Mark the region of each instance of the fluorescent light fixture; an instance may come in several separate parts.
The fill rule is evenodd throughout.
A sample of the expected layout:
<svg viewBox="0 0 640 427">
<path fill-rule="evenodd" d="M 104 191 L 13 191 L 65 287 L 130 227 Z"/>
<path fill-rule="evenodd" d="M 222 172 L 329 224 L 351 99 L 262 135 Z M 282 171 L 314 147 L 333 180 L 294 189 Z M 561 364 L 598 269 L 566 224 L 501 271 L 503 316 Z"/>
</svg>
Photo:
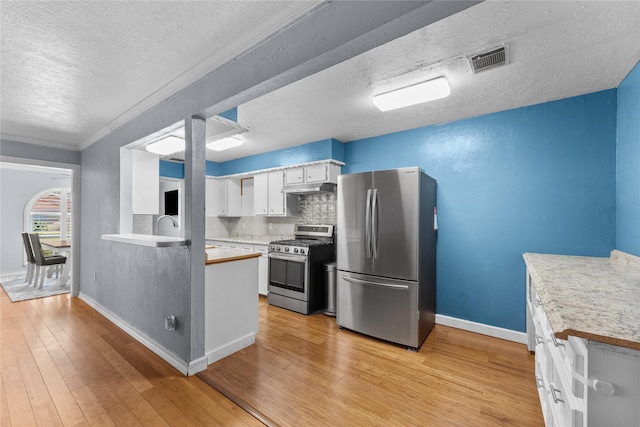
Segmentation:
<svg viewBox="0 0 640 427">
<path fill-rule="evenodd" d="M 373 102 L 376 107 L 382 111 L 388 111 L 413 105 L 443 98 L 450 94 L 450 88 L 447 80 L 443 76 L 435 79 L 424 82 L 378 95 L 374 96 Z"/>
<path fill-rule="evenodd" d="M 242 145 L 243 141 L 240 137 L 236 136 L 231 136 L 219 140 L 213 141 L 207 144 L 207 148 L 214 151 L 221 151 L 225 150 Z"/>
<path fill-rule="evenodd" d="M 169 136 L 167 137 L 152 143 L 147 146 L 146 150 L 153 153 L 161 155 L 168 155 L 183 151 L 185 150 L 185 143 L 184 139 L 179 138 L 175 136 Z"/>
</svg>

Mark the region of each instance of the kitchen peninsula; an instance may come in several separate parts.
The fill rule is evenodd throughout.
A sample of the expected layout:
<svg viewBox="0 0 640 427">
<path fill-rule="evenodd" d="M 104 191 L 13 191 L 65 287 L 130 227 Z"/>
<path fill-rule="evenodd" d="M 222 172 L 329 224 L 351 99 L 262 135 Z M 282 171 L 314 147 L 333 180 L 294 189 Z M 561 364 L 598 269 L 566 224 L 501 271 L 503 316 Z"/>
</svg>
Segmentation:
<svg viewBox="0 0 640 427">
<path fill-rule="evenodd" d="M 637 305 L 640 298 L 640 257 L 614 250 L 609 258 L 601 258 L 527 253 L 523 255 L 527 268 L 527 343 L 530 350 L 535 351 L 535 372 L 537 385 L 546 425 L 578 426 L 595 425 L 639 425 L 638 400 L 640 396 L 640 316 Z"/>
<path fill-rule="evenodd" d="M 234 249 L 224 249 L 209 246 L 206 250 L 205 287 L 205 352 L 208 365 L 254 343 L 255 337 L 258 332 L 258 260 L 261 254 L 257 252 Z"/>
</svg>

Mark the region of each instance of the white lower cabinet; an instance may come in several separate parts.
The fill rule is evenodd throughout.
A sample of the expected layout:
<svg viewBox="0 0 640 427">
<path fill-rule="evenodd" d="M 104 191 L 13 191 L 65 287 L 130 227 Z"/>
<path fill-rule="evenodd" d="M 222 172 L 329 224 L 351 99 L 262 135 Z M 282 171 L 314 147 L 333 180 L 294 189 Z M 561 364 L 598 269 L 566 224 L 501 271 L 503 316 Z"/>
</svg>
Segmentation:
<svg viewBox="0 0 640 427">
<path fill-rule="evenodd" d="M 260 295 L 267 295 L 268 291 L 269 272 L 268 251 L 268 245 L 255 245 L 255 251 L 262 253 L 258 260 L 259 264 L 258 269 L 259 269 L 258 276 L 259 277 L 258 284 L 258 290 Z"/>
<path fill-rule="evenodd" d="M 546 427 L 561 427 L 640 426 L 640 351 L 584 339 L 569 335 L 567 341 L 557 338 L 550 326 L 547 315 L 536 292 L 534 283 L 527 273 L 527 341 L 529 350 L 535 351 L 535 375 L 545 423 Z"/>
<path fill-rule="evenodd" d="M 257 245 L 235 242 L 212 240 L 206 240 L 206 245 L 213 245 L 218 248 L 229 249 L 236 249 L 259 252 L 262 254 L 258 259 L 258 293 L 266 296 L 268 292 L 269 269 L 268 256 L 268 245 Z"/>
</svg>

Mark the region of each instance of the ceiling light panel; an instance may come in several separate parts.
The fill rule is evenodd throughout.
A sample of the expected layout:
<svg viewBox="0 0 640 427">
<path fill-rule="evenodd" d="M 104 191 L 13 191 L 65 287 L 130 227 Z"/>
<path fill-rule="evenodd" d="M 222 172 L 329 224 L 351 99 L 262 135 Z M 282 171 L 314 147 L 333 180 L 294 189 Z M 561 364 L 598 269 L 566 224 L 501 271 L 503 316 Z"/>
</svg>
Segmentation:
<svg viewBox="0 0 640 427">
<path fill-rule="evenodd" d="M 174 136 L 169 136 L 167 137 L 152 143 L 147 146 L 146 149 L 148 151 L 160 155 L 168 155 L 183 151 L 185 150 L 185 143 L 184 139 Z"/>
<path fill-rule="evenodd" d="M 211 142 L 207 144 L 207 148 L 214 151 L 221 151 L 236 147 L 242 145 L 243 141 L 240 137 L 234 136 L 221 139 Z"/>
<path fill-rule="evenodd" d="M 451 91 L 447 80 L 443 76 L 435 79 L 374 96 L 373 102 L 376 107 L 382 111 L 388 111 L 422 103 L 447 97 Z"/>
</svg>

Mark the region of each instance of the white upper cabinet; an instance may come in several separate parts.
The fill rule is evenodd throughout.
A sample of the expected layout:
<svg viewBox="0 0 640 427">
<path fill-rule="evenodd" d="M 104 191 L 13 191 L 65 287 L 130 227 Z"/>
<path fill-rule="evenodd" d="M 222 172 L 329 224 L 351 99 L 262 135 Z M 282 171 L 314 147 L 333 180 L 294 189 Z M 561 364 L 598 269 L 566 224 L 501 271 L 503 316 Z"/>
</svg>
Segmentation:
<svg viewBox="0 0 640 427">
<path fill-rule="evenodd" d="M 218 180 L 218 204 L 217 208 L 218 216 L 240 217 L 242 214 L 242 207 L 241 180 L 238 178 L 224 178 Z"/>
<path fill-rule="evenodd" d="M 284 186 L 285 174 L 282 170 L 269 173 L 261 173 L 254 176 L 253 200 L 254 204 L 254 214 L 258 216 L 294 216 L 298 214 L 298 197 L 283 194 L 282 190 Z"/>
<path fill-rule="evenodd" d="M 318 165 L 305 168 L 305 174 L 306 182 L 312 183 L 313 182 L 329 182 L 329 167 L 328 163 L 323 165 Z"/>
<path fill-rule="evenodd" d="M 337 177 L 340 173 L 341 167 L 336 164 L 327 162 L 288 170 L 285 171 L 285 185 L 289 185 L 307 183 L 319 183 L 326 182 L 337 183 Z"/>
<path fill-rule="evenodd" d="M 254 216 L 254 178 L 242 178 L 241 181 L 241 216 L 244 217 L 250 216 Z"/>
<path fill-rule="evenodd" d="M 140 150 L 131 150 L 132 160 L 131 178 L 132 188 L 131 198 L 133 214 L 150 214 L 155 215 L 159 214 L 159 155 Z"/>
<path fill-rule="evenodd" d="M 292 169 L 284 171 L 284 182 L 287 184 L 296 184 L 304 182 L 304 168 L 295 168 L 297 169 Z"/>
<path fill-rule="evenodd" d="M 268 200 L 269 194 L 268 175 L 269 174 L 265 173 L 254 175 L 254 215 L 268 215 Z"/>
<path fill-rule="evenodd" d="M 206 177 L 206 187 L 205 210 L 205 216 L 209 217 L 218 216 L 218 180 L 214 178 L 210 177 Z"/>
<path fill-rule="evenodd" d="M 285 214 L 284 202 L 285 198 L 284 194 L 282 192 L 284 185 L 284 175 L 282 171 L 277 172 L 268 173 L 268 197 L 269 215 L 281 216 Z"/>
</svg>

